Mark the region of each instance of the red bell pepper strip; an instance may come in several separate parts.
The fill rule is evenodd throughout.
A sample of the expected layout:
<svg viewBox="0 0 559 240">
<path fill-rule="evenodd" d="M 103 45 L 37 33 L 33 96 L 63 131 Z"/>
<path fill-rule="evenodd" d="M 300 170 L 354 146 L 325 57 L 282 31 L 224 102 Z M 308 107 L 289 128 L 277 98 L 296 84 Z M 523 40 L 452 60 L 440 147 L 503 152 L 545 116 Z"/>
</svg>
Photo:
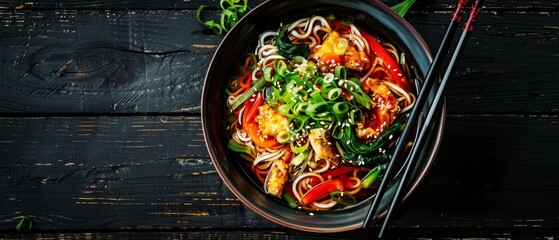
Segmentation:
<svg viewBox="0 0 559 240">
<path fill-rule="evenodd" d="M 311 204 L 311 203 L 328 196 L 333 191 L 343 191 L 344 189 L 344 184 L 341 180 L 335 179 L 337 180 L 328 180 L 321 183 L 312 188 L 303 195 L 301 199 L 301 203 L 303 206 L 307 206 Z"/>
<path fill-rule="evenodd" d="M 347 34 L 351 33 L 351 30 L 349 26 L 342 23 L 341 22 L 340 20 L 333 20 L 335 21 L 331 21 L 330 24 L 334 30 L 340 33 L 341 34 Z"/>
<path fill-rule="evenodd" d="M 273 148 L 277 147 L 281 145 L 276 139 L 272 138 L 268 138 L 260 134 L 260 130 L 258 124 L 255 119 L 259 111 L 259 107 L 263 105 L 264 99 L 261 92 L 257 92 L 257 93 L 249 98 L 246 103 L 245 108 L 242 119 L 242 126 L 244 131 L 250 136 L 256 146 L 267 148 Z"/>
<path fill-rule="evenodd" d="M 345 188 L 351 188 L 351 186 L 355 185 L 351 182 L 350 177 L 344 174 L 340 175 L 339 174 L 339 178 L 343 183 Z"/>
<path fill-rule="evenodd" d="M 361 30 L 361 34 L 365 39 L 368 43 L 371 49 L 375 54 L 378 58 L 380 63 L 386 68 L 388 69 L 388 77 L 391 82 L 397 85 L 404 90 L 408 92 L 411 91 L 406 78 L 399 65 L 381 45 L 377 40 L 367 33 Z"/>
<path fill-rule="evenodd" d="M 324 180 L 329 180 L 338 178 L 342 180 L 346 186 L 347 188 L 347 183 L 348 177 L 342 178 L 342 176 L 347 174 L 356 170 L 358 170 L 361 168 L 352 167 L 348 166 L 344 166 L 342 167 L 338 167 L 328 171 L 322 174 L 321 175 Z M 309 186 L 313 186 L 317 185 L 320 181 L 321 180 L 317 177 L 312 177 L 309 182 Z"/>
<path fill-rule="evenodd" d="M 320 179 L 318 177 L 314 176 L 313 175 L 309 181 L 309 185 L 312 187 L 313 187 L 320 183 Z"/>
<path fill-rule="evenodd" d="M 345 166 L 341 167 L 335 168 L 326 172 L 320 175 L 326 180 L 331 179 L 333 179 L 341 175 L 344 175 L 355 170 L 359 170 L 359 168 L 347 166 Z"/>
<path fill-rule="evenodd" d="M 333 179 L 337 178 L 341 180 L 346 188 L 350 188 L 355 184 L 351 182 L 350 178 L 351 177 L 346 174 L 351 173 L 352 173 L 356 170 L 360 170 L 361 168 L 352 167 L 348 166 L 342 166 L 344 167 L 339 167 L 328 171 L 320 175 L 326 180 Z M 311 186 L 312 184 L 312 180 L 314 179 L 311 179 Z"/>
</svg>

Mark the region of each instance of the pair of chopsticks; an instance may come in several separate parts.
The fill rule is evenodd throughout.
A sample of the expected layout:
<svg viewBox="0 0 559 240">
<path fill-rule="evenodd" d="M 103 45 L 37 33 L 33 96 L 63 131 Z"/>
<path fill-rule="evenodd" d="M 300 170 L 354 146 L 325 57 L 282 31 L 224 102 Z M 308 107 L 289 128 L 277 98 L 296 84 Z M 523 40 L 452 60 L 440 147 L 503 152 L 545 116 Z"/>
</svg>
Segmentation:
<svg viewBox="0 0 559 240">
<path fill-rule="evenodd" d="M 440 46 L 430 67 L 418 96 L 409 117 L 405 128 L 400 138 L 397 143 L 394 153 L 391 159 L 379 188 L 363 224 L 363 228 L 367 229 L 379 206 L 385 192 L 385 189 L 390 181 L 407 144 L 409 138 L 427 102 L 428 97 L 432 91 L 436 91 L 435 96 L 429 106 L 429 110 L 424 122 L 420 127 L 418 137 L 413 145 L 404 167 L 406 167 L 392 199 L 378 236 L 381 239 L 397 204 L 400 202 L 401 194 L 411 175 L 410 170 L 414 168 L 415 162 L 423 149 L 437 111 L 442 101 L 448 80 L 455 70 L 456 65 L 460 58 L 473 29 L 474 24 L 480 12 L 484 0 L 475 0 L 469 16 L 452 56 L 447 66 L 446 71 L 438 87 L 434 83 L 441 68 L 442 64 L 462 17 L 467 0 L 458 0 L 456 8 L 452 15 L 451 21 L 444 36 Z"/>
</svg>

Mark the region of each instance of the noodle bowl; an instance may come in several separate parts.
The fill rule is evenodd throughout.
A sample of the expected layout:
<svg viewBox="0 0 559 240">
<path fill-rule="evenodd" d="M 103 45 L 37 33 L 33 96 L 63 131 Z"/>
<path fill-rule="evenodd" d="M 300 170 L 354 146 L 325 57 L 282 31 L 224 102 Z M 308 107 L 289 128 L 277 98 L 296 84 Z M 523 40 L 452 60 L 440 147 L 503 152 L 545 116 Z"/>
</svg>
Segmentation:
<svg viewBox="0 0 559 240">
<path fill-rule="evenodd" d="M 227 91 L 227 105 L 229 117 L 228 131 L 230 135 L 229 148 L 239 153 L 266 194 L 280 198 L 292 207 L 313 210 L 327 210 L 349 206 L 369 197 L 385 168 L 394 144 L 405 123 L 406 115 L 415 102 L 415 95 L 409 86 L 413 84 L 414 77 L 405 61 L 405 56 L 391 43 L 377 38 L 352 23 L 337 19 L 333 16 L 313 16 L 299 19 L 262 33 L 257 41 L 257 46 L 242 58 L 234 76 L 229 80 Z"/>
<path fill-rule="evenodd" d="M 347 87 L 356 86 L 349 82 L 359 83 L 362 89 L 379 87 L 383 92 L 389 89 L 400 109 L 390 126 L 405 123 L 407 101 L 413 102 L 421 77 L 425 75 L 430 64 L 430 53 L 425 43 L 412 26 L 380 2 L 367 0 L 344 1 L 330 0 L 283 0 L 279 1 L 266 1 L 249 12 L 226 34 L 216 51 L 207 70 L 201 98 L 201 122 L 208 154 L 225 186 L 250 210 L 273 222 L 289 228 L 313 232 L 339 232 L 361 228 L 371 202 L 374 198 L 375 183 L 367 180 L 364 176 L 387 160 L 359 158 L 345 151 L 342 155 L 336 144 L 343 150 L 350 146 L 352 151 L 362 152 L 360 144 L 343 145 L 340 138 L 327 137 L 334 146 L 334 151 L 340 155 L 337 160 L 327 158 L 317 153 L 312 145 L 307 146 L 307 158 L 297 157 L 303 153 L 306 143 L 302 141 L 295 142 L 293 154 L 287 166 L 272 160 L 276 155 L 267 154 L 285 154 L 278 158 L 289 158 L 292 137 L 299 133 L 301 137 L 310 135 L 302 133 L 306 126 L 313 127 L 325 120 L 302 121 L 307 109 L 316 118 L 325 118 L 331 110 L 350 112 L 356 108 L 339 102 L 350 102 L 362 111 L 353 112 L 353 119 L 367 119 L 376 113 L 360 104 L 345 100 L 348 90 L 333 90 L 329 97 L 324 87 L 321 96 L 326 102 L 338 95 L 333 105 L 324 106 L 316 105 L 309 109 L 303 105 L 295 107 L 297 100 L 268 102 L 268 97 L 287 82 L 273 82 L 274 71 L 267 72 L 266 67 L 283 69 L 284 64 L 272 58 L 283 57 L 285 65 L 291 71 L 301 59 L 282 56 L 275 48 L 264 46 L 277 39 L 282 29 L 298 20 L 315 16 L 321 16 L 328 21 L 333 31 L 337 27 L 328 17 L 334 13 L 338 19 L 351 16 L 356 29 L 374 37 L 388 53 L 393 51 L 383 43 L 389 43 L 397 51 L 392 58 L 400 63 L 400 69 L 410 85 L 409 97 L 387 84 L 391 79 L 382 77 L 382 72 L 374 73 L 370 66 L 385 66 L 370 57 L 368 72 L 345 69 L 336 77 L 336 66 L 332 64 L 333 74 L 319 73 L 323 80 L 336 84 L 341 89 L 340 79 L 349 80 Z M 246 130 L 236 134 L 237 129 L 243 129 L 243 116 L 279 113 L 287 115 L 288 111 L 299 111 L 300 116 L 293 126 L 288 125 L 291 132 L 284 132 L 258 140 L 278 139 L 283 142 L 263 148 L 257 145 Z M 442 137 L 443 118 L 441 117 L 435 124 L 422 154 L 417 160 L 409 182 L 404 189 L 404 199 L 408 198 L 423 179 L 432 164 Z M 237 77 L 244 85 L 248 82 L 256 84 L 253 80 L 263 79 L 268 73 L 272 80 L 260 88 L 261 98 L 274 112 L 265 109 L 253 111 L 245 106 L 252 98 L 234 108 L 235 103 L 245 92 L 236 88 L 230 79 Z M 296 199 L 293 185 L 298 185 L 297 190 L 301 200 L 319 181 L 338 180 L 343 182 L 343 191 L 331 194 L 305 205 L 300 203 L 293 208 L 282 196 L 286 192 Z M 373 140 L 357 138 L 357 123 L 339 121 L 328 130 L 337 137 L 344 137 L 345 128 L 350 128 L 357 142 L 373 146 Z M 264 183 L 272 177 L 269 169 L 278 171 L 286 169 L 289 177 L 283 187 L 281 197 L 274 187 L 265 187 Z M 371 51 L 371 44 L 367 50 L 365 41 L 355 42 L 342 34 L 352 33 L 339 31 L 341 37 L 346 38 L 356 51 Z M 386 198 L 381 199 L 379 208 L 372 220 L 377 221 L 385 213 L 390 201 Z M 320 58 L 315 55 L 311 57 L 313 40 L 309 38 L 305 43 L 310 54 L 302 59 L 316 64 Z M 389 154 L 391 145 L 399 136 L 395 132 L 386 146 L 377 146 L 376 152 Z M 393 194 L 400 177 L 396 175 L 386 189 L 385 197 Z M 371 185 L 354 193 L 355 201 L 348 197 L 359 181 Z M 237 143 L 242 153 L 230 150 L 227 145 L 232 141 Z M 315 47 L 319 39 L 324 43 L 326 31 L 317 31 Z M 259 54 L 271 56 L 267 63 L 255 58 Z M 298 45 L 304 42 L 291 42 L 296 39 L 286 31 L 290 43 Z M 254 74 L 249 81 L 241 77 L 249 71 Z M 249 125 L 256 126 L 258 131 L 260 122 L 244 120 Z M 341 188 L 338 181 L 331 181 L 328 187 Z M 379 80 L 366 83 L 365 75 Z M 337 170 L 343 172 L 343 177 L 333 177 Z M 307 33 L 303 27 L 296 33 L 303 36 Z M 245 211 L 242 206 L 231 206 L 239 211 Z M 260 38 L 266 32 L 277 35 Z M 307 101 L 317 94 L 307 93 Z M 364 156 L 382 156 L 382 154 L 360 154 Z M 361 131 L 361 138 L 372 132 Z M 315 20 L 313 28 L 317 28 L 319 20 Z M 261 39 L 263 47 L 256 51 Z M 279 106 L 293 103 L 291 108 Z M 300 178 L 296 184 L 292 174 Z M 228 194 L 226 190 L 216 190 L 224 193 L 224 198 Z M 260 61 L 259 71 L 253 72 Z M 305 85 L 302 89 L 309 90 L 311 86 Z M 294 171 L 296 166 L 304 171 Z M 363 131 L 369 123 L 363 123 Z M 278 91 L 282 97 L 285 91 Z M 352 172 L 346 169 L 360 169 Z M 307 168 L 300 167 L 306 162 Z M 338 204 L 336 200 L 348 205 Z M 275 152 L 280 147 L 283 151 Z M 445 113 L 442 107 L 441 116 Z"/>
</svg>

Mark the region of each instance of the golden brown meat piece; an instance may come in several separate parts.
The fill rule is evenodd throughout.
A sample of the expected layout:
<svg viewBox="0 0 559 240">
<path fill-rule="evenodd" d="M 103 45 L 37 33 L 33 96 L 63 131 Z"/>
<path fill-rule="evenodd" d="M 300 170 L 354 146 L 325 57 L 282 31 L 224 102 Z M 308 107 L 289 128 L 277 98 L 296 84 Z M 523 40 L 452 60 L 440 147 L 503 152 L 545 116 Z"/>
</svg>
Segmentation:
<svg viewBox="0 0 559 240">
<path fill-rule="evenodd" d="M 349 69 L 361 72 L 369 68 L 371 64 L 371 60 L 370 59 L 365 52 L 358 50 L 354 45 L 350 44 L 350 40 L 341 36 L 337 31 L 331 31 L 324 40 L 321 45 L 310 57 L 318 62 L 329 65 L 330 68 L 333 69 L 331 65 L 342 65 Z M 332 55 L 338 56 L 336 60 L 332 60 Z M 327 63 L 326 64 L 327 59 L 334 62 L 332 63 Z M 336 64 L 332 64 L 336 62 L 339 62 Z"/>
<path fill-rule="evenodd" d="M 320 128 L 316 129 L 311 129 L 308 135 L 310 143 L 318 158 L 328 160 L 337 165 L 339 162 L 339 158 L 335 151 L 334 146 L 327 138 L 325 135 L 325 130 Z"/>
<path fill-rule="evenodd" d="M 288 168 L 289 168 L 288 164 L 281 160 L 277 160 L 272 164 L 274 164 L 266 180 L 265 186 L 268 194 L 277 197 L 281 198 L 285 184 L 288 180 Z"/>
<path fill-rule="evenodd" d="M 369 68 L 371 63 L 369 58 L 362 50 L 361 52 L 357 50 L 354 46 L 349 46 L 343 57 L 344 66 L 349 69 L 351 69 L 360 72 Z"/>
<path fill-rule="evenodd" d="M 369 78 L 364 83 L 369 90 L 369 94 L 376 104 L 376 106 L 364 112 L 364 122 L 356 125 L 356 134 L 359 138 L 369 140 L 374 140 L 388 128 L 394 121 L 400 110 L 397 100 L 388 87 L 379 80 Z"/>
<path fill-rule="evenodd" d="M 261 132 L 261 135 L 265 135 L 270 136 L 277 137 L 277 134 L 281 131 L 287 131 L 287 124 L 288 120 L 287 117 L 275 111 L 268 105 L 264 103 L 259 109 L 259 113 L 256 118 L 255 121 L 259 123 L 259 128 Z"/>
</svg>

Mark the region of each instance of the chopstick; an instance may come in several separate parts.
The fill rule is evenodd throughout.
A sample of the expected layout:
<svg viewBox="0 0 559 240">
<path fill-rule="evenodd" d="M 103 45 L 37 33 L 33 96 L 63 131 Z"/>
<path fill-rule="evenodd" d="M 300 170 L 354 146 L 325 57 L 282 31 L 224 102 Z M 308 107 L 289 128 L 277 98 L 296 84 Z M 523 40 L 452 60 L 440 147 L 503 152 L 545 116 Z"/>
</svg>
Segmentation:
<svg viewBox="0 0 559 240">
<path fill-rule="evenodd" d="M 413 127 L 417 121 L 427 100 L 432 87 L 449 47 L 462 16 L 464 7 L 467 1 L 459 0 L 453 13 L 449 25 L 434 59 L 428 71 L 415 103 L 415 105 L 412 109 L 406 125 L 399 140 L 396 145 L 394 153 L 384 175 L 383 179 L 377 190 L 376 195 L 370 208 L 363 224 L 363 228 L 367 229 L 377 210 L 385 191 L 385 189 L 389 181 L 388 179 L 392 174 L 396 167 L 395 163 L 399 160 L 409 138 L 414 128 Z"/>
<path fill-rule="evenodd" d="M 423 149 L 436 114 L 439 108 L 446 89 L 447 83 L 450 77 L 454 72 L 458 62 L 463 52 L 467 45 L 467 42 L 472 32 L 475 21 L 476 22 L 484 0 L 476 0 L 472 8 L 468 19 L 456 46 L 457 48 L 454 52 L 448 65 L 444 76 L 441 81 L 428 113 L 419 133 L 419 136 L 413 146 L 406 165 L 405 170 L 399 183 L 396 191 L 382 225 L 378 237 L 382 237 L 390 219 L 390 217 L 400 199 L 400 196 L 403 191 L 403 187 L 407 185 L 408 178 L 410 177 L 410 169 L 415 165 L 415 161 Z"/>
<path fill-rule="evenodd" d="M 405 128 L 396 146 L 395 150 L 385 174 L 363 224 L 364 229 L 368 228 L 373 217 L 377 210 L 393 171 L 394 171 L 409 138 L 431 92 L 436 90 L 436 95 L 432 102 L 427 116 L 421 128 L 419 136 L 416 141 L 412 146 L 411 152 L 406 163 L 405 170 L 394 195 L 378 236 L 380 239 L 383 235 L 395 206 L 399 201 L 400 195 L 410 175 L 410 170 L 414 164 L 418 154 L 423 148 L 430 128 L 445 91 L 448 80 L 453 72 L 471 34 L 474 24 L 481 9 L 482 4 L 484 0 L 476 0 L 472 8 L 470 15 L 451 59 L 448 65 L 444 76 L 439 86 L 434 85 L 435 80 L 457 27 L 460 21 L 464 6 L 468 0 L 459 0 L 450 23 L 444 36 L 439 49 L 428 72 L 423 85 L 411 113 Z"/>
</svg>

